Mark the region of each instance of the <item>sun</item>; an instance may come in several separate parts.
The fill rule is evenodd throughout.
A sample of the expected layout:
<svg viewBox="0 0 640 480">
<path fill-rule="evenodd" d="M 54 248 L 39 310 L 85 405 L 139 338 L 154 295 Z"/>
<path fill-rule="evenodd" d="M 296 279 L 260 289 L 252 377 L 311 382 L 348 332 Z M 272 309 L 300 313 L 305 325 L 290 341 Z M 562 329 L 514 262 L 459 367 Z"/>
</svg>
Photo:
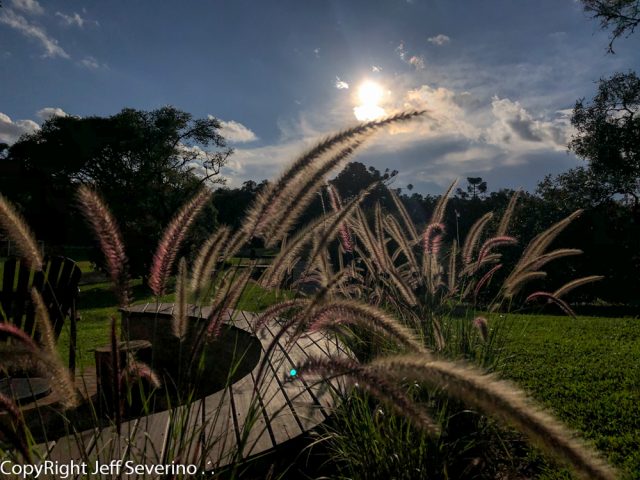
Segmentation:
<svg viewBox="0 0 640 480">
<path fill-rule="evenodd" d="M 357 95 L 360 104 L 354 108 L 354 114 L 359 121 L 371 121 L 386 115 L 386 111 L 379 104 L 383 99 L 385 93 L 382 87 L 378 84 L 372 81 L 365 81 L 359 86 Z"/>
<path fill-rule="evenodd" d="M 382 87 L 378 84 L 374 82 L 370 81 L 365 81 L 359 86 L 358 91 L 358 97 L 361 103 L 367 105 L 377 105 L 383 97 L 383 91 Z"/>
</svg>

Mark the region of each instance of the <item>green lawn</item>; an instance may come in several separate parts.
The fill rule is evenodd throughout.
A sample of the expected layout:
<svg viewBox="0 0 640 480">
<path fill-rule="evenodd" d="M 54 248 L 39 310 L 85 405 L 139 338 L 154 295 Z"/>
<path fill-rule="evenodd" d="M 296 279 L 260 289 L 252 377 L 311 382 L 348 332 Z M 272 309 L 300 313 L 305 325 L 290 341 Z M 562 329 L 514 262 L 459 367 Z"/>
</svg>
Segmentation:
<svg viewBox="0 0 640 480">
<path fill-rule="evenodd" d="M 497 322 L 508 323 L 506 344 L 503 375 L 509 377 L 531 393 L 533 397 L 548 407 L 563 421 L 580 432 L 600 450 L 606 453 L 612 463 L 626 470 L 627 478 L 640 479 L 640 319 L 580 317 L 576 319 L 558 316 L 511 315 L 506 319 L 493 318 Z M 545 478 L 566 478 L 561 472 L 549 472 Z"/>
<path fill-rule="evenodd" d="M 81 319 L 78 325 L 78 333 L 77 350 L 79 365 L 90 366 L 95 364 L 93 350 L 97 347 L 105 345 L 109 342 L 109 333 L 110 317 L 115 316 L 118 320 L 120 316 L 118 311 L 116 298 L 111 289 L 109 282 L 80 285 L 78 308 Z M 254 282 L 250 282 L 245 289 L 237 307 L 242 310 L 257 312 L 278 301 L 289 297 L 289 293 L 264 290 Z M 133 303 L 156 302 L 155 298 L 147 286 L 142 285 L 141 280 L 133 280 L 132 286 Z M 66 362 L 68 357 L 68 330 L 63 329 L 59 342 L 59 349 Z M 163 297 L 161 301 L 169 302 L 174 300 L 174 295 L 170 294 Z"/>
<path fill-rule="evenodd" d="M 628 318 L 608 318 L 580 317 L 576 319 L 560 316 L 511 314 L 504 319 L 497 315 L 490 316 L 490 323 L 501 326 L 506 338 L 502 363 L 502 375 L 515 381 L 535 398 L 550 409 L 563 421 L 580 432 L 601 451 L 605 452 L 611 462 L 625 471 L 625 478 L 640 479 L 640 320 Z M 111 316 L 119 317 L 114 296 L 108 283 L 97 283 L 81 286 L 79 305 L 81 320 L 78 327 L 79 364 L 90 367 L 94 362 L 93 349 L 109 342 L 109 320 Z M 288 292 L 278 294 L 264 290 L 252 282 L 243 293 L 239 309 L 259 312 L 269 305 L 288 296 Z M 138 280 L 133 282 L 134 303 L 155 301 L 150 291 Z M 543 478 L 569 478 L 567 473 L 549 467 Z M 60 349 L 66 359 L 68 349 L 68 336 L 64 331 L 60 340 Z M 83 272 L 90 272 L 89 262 L 81 262 Z M 172 294 L 162 299 L 172 302 Z"/>
</svg>

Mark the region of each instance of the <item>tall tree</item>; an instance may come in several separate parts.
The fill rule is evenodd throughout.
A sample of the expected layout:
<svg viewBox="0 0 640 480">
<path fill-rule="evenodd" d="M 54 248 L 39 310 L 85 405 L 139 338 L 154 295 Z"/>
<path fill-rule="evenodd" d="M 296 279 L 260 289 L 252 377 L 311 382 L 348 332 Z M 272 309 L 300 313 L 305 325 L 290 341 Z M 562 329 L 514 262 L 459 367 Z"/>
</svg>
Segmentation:
<svg viewBox="0 0 640 480">
<path fill-rule="evenodd" d="M 634 72 L 614 74 L 611 78 L 600 80 L 597 93 L 592 102 L 587 104 L 583 99 L 576 102 L 571 121 L 576 131 L 568 147 L 578 155 L 587 160 L 591 171 L 611 195 L 618 194 L 631 198 L 635 218 L 640 222 L 640 118 L 638 114 L 640 107 L 640 79 Z"/>
<path fill-rule="evenodd" d="M 640 24 L 640 0 L 582 0 L 583 5 L 586 12 L 592 15 L 593 18 L 600 20 L 601 29 L 612 29 L 609 47 L 609 51 L 613 54 L 613 44 L 616 39 L 625 34 L 628 36 L 632 34 L 637 26 Z"/>
<path fill-rule="evenodd" d="M 40 238 L 55 244 L 78 244 L 78 214 L 72 207 L 78 184 L 88 184 L 100 191 L 120 221 L 131 259 L 132 272 L 144 274 L 162 227 L 170 220 L 174 210 L 203 184 L 219 181 L 219 173 L 231 152 L 219 132 L 220 124 L 216 119 L 195 119 L 186 112 L 168 106 L 152 111 L 125 109 L 111 117 L 55 117 L 45 122 L 40 130 L 22 137 L 9 148 L 7 158 L 0 161 L 0 190 L 19 204 Z M 209 209 L 209 221 L 215 210 Z"/>
</svg>

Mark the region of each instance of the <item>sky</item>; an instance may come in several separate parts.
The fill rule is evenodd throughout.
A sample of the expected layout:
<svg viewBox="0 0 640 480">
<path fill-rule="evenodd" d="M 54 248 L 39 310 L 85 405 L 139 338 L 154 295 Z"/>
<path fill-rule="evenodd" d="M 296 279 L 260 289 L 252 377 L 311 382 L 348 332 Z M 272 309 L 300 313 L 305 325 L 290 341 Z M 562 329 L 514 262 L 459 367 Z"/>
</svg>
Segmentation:
<svg viewBox="0 0 640 480">
<path fill-rule="evenodd" d="M 367 119 L 408 109 L 426 109 L 425 118 L 385 130 L 371 139 L 353 159 L 382 170 L 388 168 L 400 171 L 393 185 L 404 189 L 410 183 L 420 193 L 438 193 L 455 178 L 482 176 L 491 189 L 522 187 L 531 191 L 546 174 L 556 174 L 583 163 L 565 148 L 573 133 L 569 118 L 576 99 L 594 97 L 598 80 L 619 71 L 640 70 L 640 34 L 615 41 L 615 55 L 606 53 L 610 35 L 585 13 L 579 0 L 255 0 L 181 1 L 142 0 L 114 2 L 94 0 L 3 0 L 0 14 L 0 141 L 12 144 L 21 134 L 34 131 L 51 115 L 109 116 L 126 107 L 149 111 L 170 104 L 199 118 L 213 116 L 222 122 L 222 132 L 235 151 L 222 173 L 230 186 L 274 177 L 300 153 L 331 133 Z"/>
</svg>

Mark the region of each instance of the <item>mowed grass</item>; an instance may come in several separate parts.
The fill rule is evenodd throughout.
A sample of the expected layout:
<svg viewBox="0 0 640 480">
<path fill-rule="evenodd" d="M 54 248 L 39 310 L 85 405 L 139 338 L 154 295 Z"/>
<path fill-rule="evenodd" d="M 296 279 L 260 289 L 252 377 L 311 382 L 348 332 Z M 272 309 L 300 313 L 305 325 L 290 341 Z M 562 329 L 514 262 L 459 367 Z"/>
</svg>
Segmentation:
<svg viewBox="0 0 640 480">
<path fill-rule="evenodd" d="M 624 472 L 623 478 L 640 479 L 640 319 L 583 317 L 575 319 L 563 316 L 511 314 L 501 319 L 499 315 L 488 316 L 494 326 L 500 326 L 505 338 L 501 372 L 502 376 L 513 380 L 567 424 L 579 432 Z M 115 297 L 108 282 L 81 285 L 78 308 L 82 319 L 78 325 L 78 357 L 80 367 L 92 368 L 94 364 L 93 349 L 108 344 L 110 317 L 120 318 Z M 257 312 L 276 302 L 290 297 L 290 292 L 266 291 L 251 281 L 243 293 L 238 309 Z M 531 460 L 541 462 L 545 470 L 542 478 L 550 479 L 571 478 L 569 472 L 545 463 L 534 451 Z M 139 279 L 132 282 L 134 303 L 155 302 L 155 298 Z M 66 362 L 68 354 L 68 332 L 65 327 L 59 341 L 59 348 Z M 84 273 L 92 272 L 89 262 L 79 262 Z M 173 301 L 175 297 L 171 294 L 164 297 L 160 301 Z"/>
<path fill-rule="evenodd" d="M 510 378 L 528 391 L 537 400 L 549 408 L 564 422 L 578 431 L 608 457 L 609 461 L 624 470 L 623 478 L 640 479 L 640 320 L 629 318 L 610 318 L 580 317 L 576 319 L 560 316 L 526 315 L 510 315 L 504 319 L 494 316 L 491 321 L 509 324 L 503 331 L 506 335 L 503 376 Z M 543 478 L 570 478 L 567 472 L 549 467 Z"/>
</svg>

